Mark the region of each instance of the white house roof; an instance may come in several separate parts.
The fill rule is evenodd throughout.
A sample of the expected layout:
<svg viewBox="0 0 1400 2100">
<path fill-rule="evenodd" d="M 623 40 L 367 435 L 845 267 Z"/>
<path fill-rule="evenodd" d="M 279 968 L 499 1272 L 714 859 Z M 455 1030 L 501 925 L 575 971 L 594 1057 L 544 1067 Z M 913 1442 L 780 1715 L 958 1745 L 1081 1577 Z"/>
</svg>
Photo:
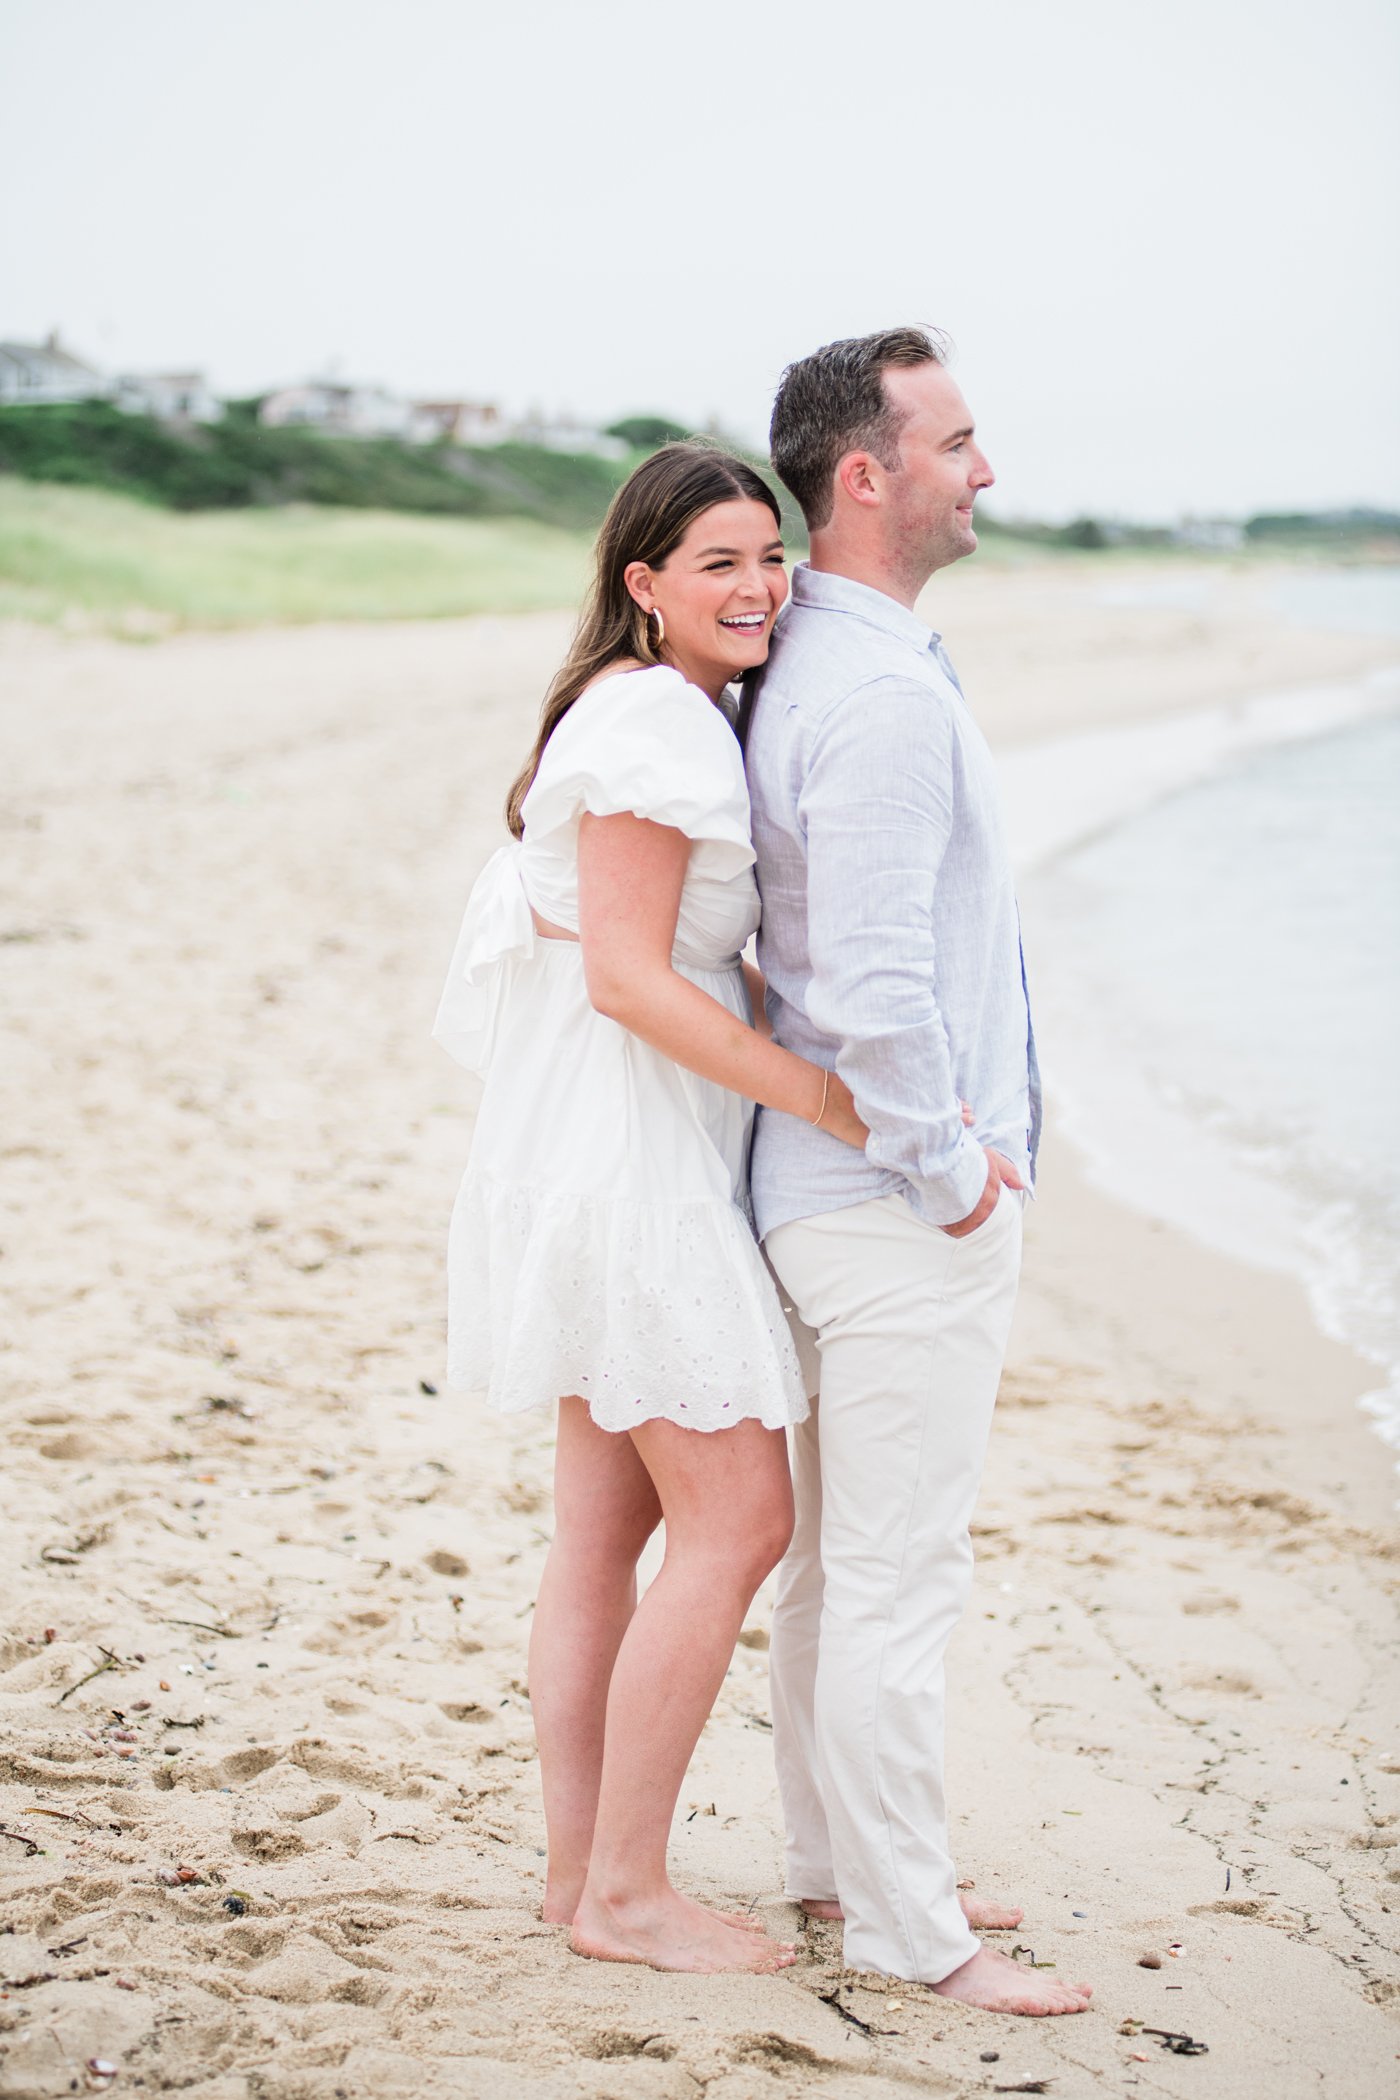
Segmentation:
<svg viewBox="0 0 1400 2100">
<path fill-rule="evenodd" d="M 12 341 L 0 342 L 0 354 L 15 362 L 28 365 L 42 363 L 81 375 L 97 376 L 95 369 L 54 343 L 30 344 Z"/>
</svg>

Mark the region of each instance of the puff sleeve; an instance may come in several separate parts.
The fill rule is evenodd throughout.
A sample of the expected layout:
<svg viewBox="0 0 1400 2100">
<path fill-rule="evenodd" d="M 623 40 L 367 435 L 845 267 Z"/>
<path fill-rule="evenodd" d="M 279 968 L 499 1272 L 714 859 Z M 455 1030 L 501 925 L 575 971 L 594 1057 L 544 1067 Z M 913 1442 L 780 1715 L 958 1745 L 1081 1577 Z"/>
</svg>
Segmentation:
<svg viewBox="0 0 1400 2100">
<path fill-rule="evenodd" d="M 585 811 L 599 816 L 627 812 L 682 831 L 693 841 L 696 870 L 726 881 L 754 863 L 749 804 L 741 751 L 727 718 L 709 698 L 667 665 L 609 677 L 587 690 L 560 721 L 546 747 L 522 810 L 527 842 L 537 842 L 564 827 L 576 827 Z"/>
</svg>

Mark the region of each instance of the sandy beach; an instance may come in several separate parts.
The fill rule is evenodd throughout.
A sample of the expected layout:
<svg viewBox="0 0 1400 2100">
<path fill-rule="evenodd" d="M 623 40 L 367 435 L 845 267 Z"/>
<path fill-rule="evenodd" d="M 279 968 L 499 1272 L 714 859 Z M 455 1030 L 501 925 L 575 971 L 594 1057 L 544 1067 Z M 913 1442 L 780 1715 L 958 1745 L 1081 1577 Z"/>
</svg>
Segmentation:
<svg viewBox="0 0 1400 2100">
<path fill-rule="evenodd" d="M 0 963 L 6 978 L 0 1189 L 5 1558 L 0 1681 L 0 2096 L 183 2091 L 203 2100 L 861 2100 L 1046 2090 L 1057 2100 L 1132 2090 L 1169 2100 L 1381 2100 L 1400 2076 L 1400 1778 L 1393 1461 L 1355 1407 L 1371 1368 L 1315 1330 L 1302 1293 L 1097 1195 L 1052 1125 L 977 1532 L 977 1596 L 954 1646 L 950 1789 L 964 1875 L 1026 1910 L 1006 1949 L 1096 1985 L 1090 2014 L 1045 2023 L 996 2018 L 841 1969 L 839 1936 L 782 1903 L 766 1680 L 766 1607 L 756 1610 L 683 1790 L 672 1857 L 687 1888 L 748 1905 L 802 1939 L 799 1964 L 780 1978 L 685 1978 L 579 1960 L 538 1916 L 543 1840 L 525 1677 L 526 1624 L 549 1531 L 550 1420 L 499 1421 L 441 1391 L 445 1224 L 469 1139 L 472 1091 L 427 1035 L 469 879 L 500 838 L 499 806 L 570 621 L 528 618 L 179 636 L 153 645 L 0 629 Z M 1031 562 L 958 571 L 935 604 L 975 710 L 998 747 L 1362 674 L 1395 660 L 1394 642 L 1280 624 L 1263 569 L 1214 567 L 1198 600 L 1188 564 Z"/>
</svg>

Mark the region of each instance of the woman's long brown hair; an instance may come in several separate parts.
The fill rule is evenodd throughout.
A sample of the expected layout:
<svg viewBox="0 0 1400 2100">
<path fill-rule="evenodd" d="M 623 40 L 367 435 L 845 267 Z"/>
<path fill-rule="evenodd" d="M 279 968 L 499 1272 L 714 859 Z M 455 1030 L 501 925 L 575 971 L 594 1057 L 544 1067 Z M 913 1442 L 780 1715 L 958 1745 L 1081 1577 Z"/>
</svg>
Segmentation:
<svg viewBox="0 0 1400 2100">
<path fill-rule="evenodd" d="M 520 839 L 524 830 L 521 808 L 552 732 L 586 686 L 612 663 L 631 660 L 651 664 L 660 661 L 650 641 L 647 618 L 626 587 L 623 572 L 636 561 L 660 570 L 698 516 L 714 505 L 741 499 L 765 503 L 781 528 L 778 501 L 757 472 L 745 462 L 710 445 L 689 441 L 665 446 L 637 467 L 614 495 L 597 540 L 593 578 L 568 655 L 547 692 L 535 745 L 507 797 L 505 815 L 511 834 Z"/>
</svg>

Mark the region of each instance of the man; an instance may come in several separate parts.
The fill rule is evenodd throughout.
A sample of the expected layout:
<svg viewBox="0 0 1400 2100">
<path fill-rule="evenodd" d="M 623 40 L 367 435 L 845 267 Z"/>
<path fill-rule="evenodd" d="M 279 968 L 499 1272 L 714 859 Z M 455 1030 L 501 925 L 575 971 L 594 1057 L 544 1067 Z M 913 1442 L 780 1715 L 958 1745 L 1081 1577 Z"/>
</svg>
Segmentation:
<svg viewBox="0 0 1400 2100">
<path fill-rule="evenodd" d="M 1024 1202 L 1038 1141 L 1039 1091 L 1014 896 L 989 755 L 940 640 L 912 610 L 931 574 L 976 549 L 972 506 L 993 477 L 939 340 L 917 328 L 829 344 L 784 373 L 770 429 L 774 465 L 806 516 L 811 544 L 745 728 L 763 918 L 759 949 L 772 1028 L 781 1044 L 840 1072 L 871 1132 L 864 1156 L 794 1117 L 760 1113 L 753 1156 L 754 1209 L 771 1263 L 820 1350 L 820 1402 L 794 1439 L 798 1529 L 781 1574 L 772 1645 L 774 1732 L 785 1819 L 788 1891 L 817 1915 L 845 1916 L 845 1960 L 992 2010 L 1038 2014 L 1083 2011 L 1089 1988 L 1051 1982 L 980 1946 L 958 1899 L 942 1786 L 943 1653 L 971 1586 L 969 1530 L 1014 1303 Z"/>
</svg>

